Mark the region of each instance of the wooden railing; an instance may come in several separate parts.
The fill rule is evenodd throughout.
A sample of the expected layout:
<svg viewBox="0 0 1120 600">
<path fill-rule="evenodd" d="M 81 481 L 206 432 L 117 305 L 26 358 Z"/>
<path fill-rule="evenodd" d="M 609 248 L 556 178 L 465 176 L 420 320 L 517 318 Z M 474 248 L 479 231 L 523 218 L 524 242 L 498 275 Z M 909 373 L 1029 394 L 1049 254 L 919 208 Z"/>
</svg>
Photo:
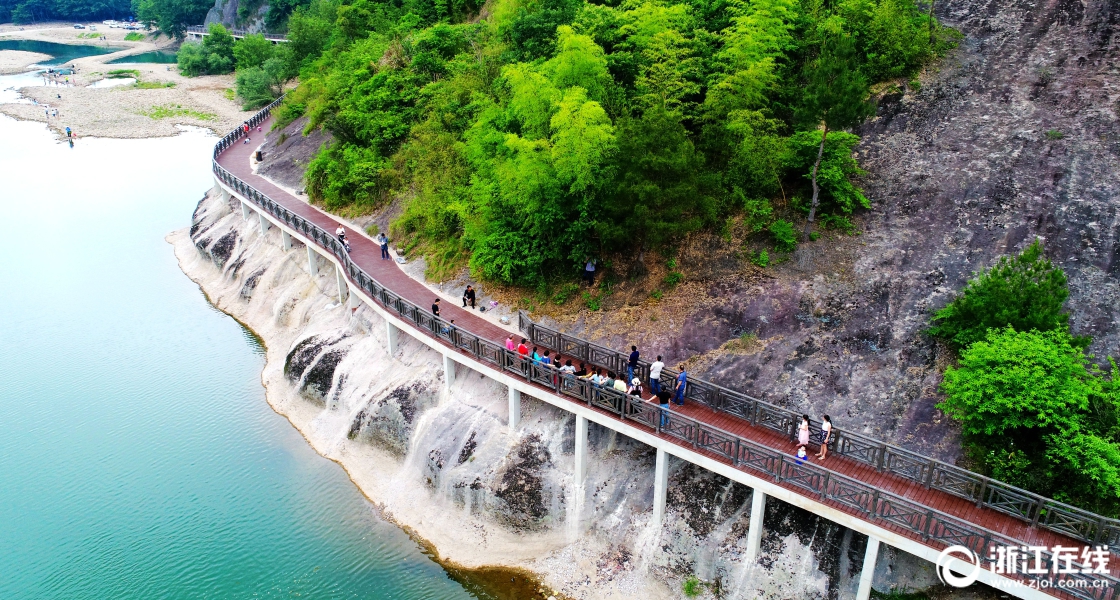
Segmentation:
<svg viewBox="0 0 1120 600">
<path fill-rule="evenodd" d="M 436 337 L 480 363 L 592 408 L 607 412 L 634 426 L 671 439 L 698 452 L 753 474 L 797 488 L 802 495 L 845 508 L 870 522 L 902 531 L 935 547 L 964 545 L 985 561 L 991 561 L 996 547 L 1029 544 L 811 463 L 801 463 L 785 453 L 613 389 L 603 388 L 512 352 L 505 347 L 447 322 L 386 288 L 354 262 L 338 239 L 330 232 L 281 205 L 220 166 L 217 159 L 221 152 L 238 141 L 244 132 L 240 129 L 226 135 L 215 145 L 212 164 L 215 176 L 239 195 L 338 259 L 350 282 L 387 311 L 413 323 L 419 333 Z M 836 437 L 836 452 L 910 478 L 969 499 L 1057 531 L 1096 542 L 1114 523 L 1101 517 L 1086 524 L 1085 511 L 1071 507 L 1067 525 L 1055 517 L 1036 518 L 1033 511 L 1039 497 L 986 478 L 923 457 L 862 436 L 845 433 Z M 751 423 L 786 433 L 792 412 L 703 381 L 690 380 L 687 399 L 716 407 L 733 407 Z M 1071 597 L 1084 600 L 1120 600 L 1120 580 L 1106 574 L 1093 573 L 1075 561 L 1076 573 L 1019 574 L 1019 578 L 1058 586 Z M 626 367 L 617 352 L 541 327 L 521 312 L 518 324 L 538 343 L 608 368 Z M 276 100 L 247 121 L 252 128 L 262 123 L 281 100 Z M 1049 515 L 1059 503 L 1047 502 L 1044 514 Z M 1041 554 L 1046 564 L 1051 564 L 1052 556 L 1048 549 Z M 676 374 L 666 370 L 663 378 L 671 382 Z M 648 377 L 648 364 L 642 363 L 642 377 Z M 969 493 L 977 480 L 980 493 Z M 949 484 L 955 476 L 960 484 Z"/>
</svg>

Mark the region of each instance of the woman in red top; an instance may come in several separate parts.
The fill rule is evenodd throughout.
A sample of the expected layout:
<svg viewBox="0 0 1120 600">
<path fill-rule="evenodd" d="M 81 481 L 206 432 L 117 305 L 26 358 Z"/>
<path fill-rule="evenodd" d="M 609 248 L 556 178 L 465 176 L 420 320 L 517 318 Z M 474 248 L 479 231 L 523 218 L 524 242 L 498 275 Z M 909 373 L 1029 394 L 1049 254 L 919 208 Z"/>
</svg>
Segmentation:
<svg viewBox="0 0 1120 600">
<path fill-rule="evenodd" d="M 526 344 L 527 340 L 524 338 L 522 338 L 521 343 L 518 345 L 517 350 L 520 356 L 524 357 L 528 356 L 529 350 Z"/>
</svg>

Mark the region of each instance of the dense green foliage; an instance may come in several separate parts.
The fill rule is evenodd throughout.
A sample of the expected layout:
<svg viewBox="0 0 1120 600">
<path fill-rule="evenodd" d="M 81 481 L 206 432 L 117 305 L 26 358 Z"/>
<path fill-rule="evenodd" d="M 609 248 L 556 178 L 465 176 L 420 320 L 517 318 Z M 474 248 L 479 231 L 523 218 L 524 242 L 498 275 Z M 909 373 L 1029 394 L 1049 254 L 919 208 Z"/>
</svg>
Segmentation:
<svg viewBox="0 0 1120 600">
<path fill-rule="evenodd" d="M 132 6 L 138 19 L 155 25 L 159 30 L 168 35 L 181 39 L 187 26 L 201 24 L 209 9 L 214 5 L 213 1 L 203 0 L 132 0 Z"/>
<path fill-rule="evenodd" d="M 221 74 L 228 73 L 234 70 L 235 62 L 234 48 L 235 40 L 225 27 L 218 23 L 214 23 L 209 26 L 209 34 L 205 36 L 201 42 L 186 42 L 182 44 L 177 56 L 179 70 L 183 75 L 194 76 L 209 74 Z"/>
<path fill-rule="evenodd" d="M 294 9 L 289 20 L 290 66 L 302 79 L 281 113 L 287 120 L 306 113 L 310 128 L 325 127 L 336 139 L 308 165 L 308 195 L 331 210 L 361 213 L 403 196 L 403 212 L 393 225 L 395 236 L 428 255 L 430 269 L 438 272 L 468 263 L 480 277 L 526 285 L 577 274 L 586 258 L 666 251 L 693 230 L 720 226 L 727 216 L 739 215 L 761 241 L 773 239 L 781 251 L 790 251 L 796 243 L 793 224 L 811 210 L 807 192 L 817 149 L 824 145 L 819 177 L 822 220 L 848 230 L 846 216 L 870 204 L 851 179 L 862 174 L 851 154 L 858 137 L 842 132 L 868 113 L 868 82 L 911 75 L 946 46 L 944 31 L 936 27 L 932 46 L 928 18 L 911 0 L 711 0 L 631 0 L 603 5 L 577 0 L 496 0 L 477 21 L 480 2 L 419 0 L 396 2 L 316 0 Z M 833 130 L 824 140 L 818 125 L 828 122 Z M 772 206 L 772 198 L 792 199 Z"/>
<path fill-rule="evenodd" d="M 994 478 L 1098 512 L 1116 515 L 1120 509 L 1120 401 L 1115 362 L 1107 374 L 1102 374 L 1087 358 L 1063 329 L 1022 332 L 1009 328 L 988 330 L 985 340 L 973 343 L 962 352 L 959 367 L 947 369 L 942 386 L 947 398 L 938 406 L 961 423 L 963 437 Z"/>
<path fill-rule="evenodd" d="M 1001 257 L 997 264 L 970 281 L 958 297 L 934 315 L 930 334 L 944 339 L 956 348 L 964 348 L 975 342 L 985 339 L 988 329 L 1010 326 L 1019 331 L 1046 331 L 1065 328 L 1069 317 L 1062 307 L 1068 297 L 1067 279 L 1063 272 L 1043 256 L 1043 245 L 1037 240 L 1018 255 Z"/>
<path fill-rule="evenodd" d="M 131 9 L 129 0 L 0 0 L 0 23 L 11 22 L 19 24 L 54 20 L 85 21 L 127 17 L 130 13 Z"/>
<path fill-rule="evenodd" d="M 183 75 L 192 76 L 222 74 L 237 70 L 236 94 L 240 99 L 244 109 L 254 109 L 266 105 L 283 93 L 283 84 L 293 76 L 296 66 L 290 45 L 274 45 L 261 34 L 250 34 L 236 41 L 221 24 L 210 24 L 208 35 L 200 43 L 188 42 L 181 45 L 177 58 L 179 70 Z"/>
</svg>

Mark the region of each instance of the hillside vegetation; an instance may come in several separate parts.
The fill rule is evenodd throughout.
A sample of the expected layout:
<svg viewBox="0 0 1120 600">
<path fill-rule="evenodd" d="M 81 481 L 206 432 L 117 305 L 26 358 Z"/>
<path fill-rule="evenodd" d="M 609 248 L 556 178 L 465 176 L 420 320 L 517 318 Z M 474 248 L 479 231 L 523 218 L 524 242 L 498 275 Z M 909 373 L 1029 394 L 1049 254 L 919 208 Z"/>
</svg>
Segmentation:
<svg viewBox="0 0 1120 600">
<path fill-rule="evenodd" d="M 870 203 L 851 179 L 862 174 L 851 153 L 859 137 L 838 131 L 858 124 L 871 110 L 869 86 L 891 80 L 902 83 L 949 45 L 948 36 L 913 0 L 754 0 L 628 1 L 597 5 L 579 0 L 496 0 L 483 6 L 471 0 L 389 2 L 316 0 L 295 10 L 290 19 L 291 59 L 301 81 L 281 112 L 286 122 L 306 114 L 310 129 L 325 127 L 335 138 L 310 164 L 306 176 L 309 196 L 331 210 L 352 214 L 369 212 L 400 196 L 404 208 L 392 231 L 398 242 L 426 253 L 431 270 L 444 274 L 468 264 L 479 278 L 524 285 L 575 277 L 588 259 L 668 250 L 686 234 L 704 228 L 722 229 L 730 216 L 741 219 L 759 236 L 773 239 L 778 251 L 789 251 L 798 240 L 794 225 L 812 209 L 814 171 L 819 187 L 818 223 L 828 228 L 851 229 L 849 215 Z"/>
</svg>

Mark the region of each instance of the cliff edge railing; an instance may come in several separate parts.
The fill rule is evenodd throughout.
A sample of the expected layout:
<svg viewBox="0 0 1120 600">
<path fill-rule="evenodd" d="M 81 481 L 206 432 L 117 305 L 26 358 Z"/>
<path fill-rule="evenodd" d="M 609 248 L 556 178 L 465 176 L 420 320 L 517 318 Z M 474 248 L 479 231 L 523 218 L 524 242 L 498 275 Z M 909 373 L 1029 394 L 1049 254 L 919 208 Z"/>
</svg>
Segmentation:
<svg viewBox="0 0 1120 600">
<path fill-rule="evenodd" d="M 798 461 L 785 450 L 727 430 L 739 420 L 754 431 L 789 439 L 799 415 L 786 409 L 690 376 L 687 400 L 708 407 L 725 427 L 662 408 L 640 398 L 599 387 L 518 355 L 497 342 L 440 318 L 383 285 L 355 262 L 334 234 L 263 193 L 219 164 L 220 156 L 245 134 L 242 127 L 224 136 L 213 148 L 213 171 L 219 183 L 332 256 L 344 271 L 346 280 L 387 311 L 450 346 L 483 368 L 488 367 L 527 383 L 542 393 L 551 393 L 615 417 L 651 435 L 790 490 L 817 503 L 840 511 L 938 550 L 951 546 L 965 546 L 989 567 L 998 558 L 997 547 L 1036 547 L 1040 541 L 1048 543 L 1037 557 L 1049 566 L 1060 559 L 1049 549 L 1073 541 L 1112 546 L 1120 542 L 1120 521 L 1094 514 L 854 432 L 836 429 L 833 446 L 838 459 L 857 463 L 849 472 L 871 473 L 875 476 L 854 477 L 816 464 Z M 1007 576 L 1057 596 L 1093 600 L 1120 600 L 1120 578 L 1074 561 L 1066 572 L 1018 573 Z M 518 324 L 536 343 L 609 369 L 621 369 L 627 360 L 623 354 L 536 324 L 521 312 Z M 956 501 L 988 509 L 977 522 L 940 510 Z M 264 124 L 281 98 L 246 121 L 252 129 Z M 992 530 L 986 524 L 1019 533 L 1013 536 Z M 289 201 L 293 207 L 307 207 L 306 202 L 292 197 Z M 671 383 L 676 373 L 666 369 L 661 377 Z M 1007 526 L 1008 517 L 1022 523 L 1022 527 Z M 648 362 L 641 365 L 642 378 L 648 377 Z"/>
</svg>

